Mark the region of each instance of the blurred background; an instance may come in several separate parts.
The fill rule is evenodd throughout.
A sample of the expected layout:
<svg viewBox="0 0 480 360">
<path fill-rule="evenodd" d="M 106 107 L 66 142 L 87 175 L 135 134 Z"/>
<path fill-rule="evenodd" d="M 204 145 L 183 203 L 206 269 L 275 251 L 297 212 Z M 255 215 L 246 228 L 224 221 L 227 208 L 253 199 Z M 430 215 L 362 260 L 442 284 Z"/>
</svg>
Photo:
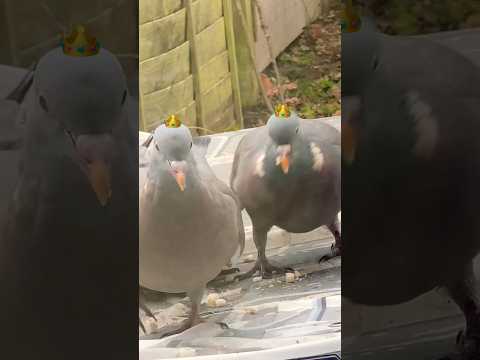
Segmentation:
<svg viewBox="0 0 480 360">
<path fill-rule="evenodd" d="M 138 98 L 138 42 L 136 36 L 138 32 L 138 7 L 134 2 L 126 0 L 89 0 L 74 2 L 67 2 L 59 0 L 43 0 L 34 2 L 26 0 L 1 0 L 0 8 L 0 63 L 25 68 L 29 67 L 48 51 L 58 46 L 64 33 L 70 33 L 74 25 L 84 24 L 89 32 L 95 36 L 105 48 L 116 54 L 125 70 L 128 79 L 131 95 Z"/>
<path fill-rule="evenodd" d="M 376 20 L 378 27 L 381 31 L 391 35 L 411 35 L 432 33 L 442 31 L 457 30 L 475 28 L 480 26 L 480 2 L 469 0 L 448 1 L 428 0 L 360 0 L 355 2 L 366 14 L 373 16 Z"/>
</svg>

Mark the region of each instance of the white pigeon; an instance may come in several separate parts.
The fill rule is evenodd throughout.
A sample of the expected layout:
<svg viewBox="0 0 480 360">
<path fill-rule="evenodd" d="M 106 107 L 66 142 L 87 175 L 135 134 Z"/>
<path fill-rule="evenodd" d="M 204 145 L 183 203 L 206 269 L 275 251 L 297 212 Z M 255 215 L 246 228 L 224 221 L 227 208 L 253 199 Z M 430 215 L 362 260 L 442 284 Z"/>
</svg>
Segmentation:
<svg viewBox="0 0 480 360">
<path fill-rule="evenodd" d="M 238 201 L 231 189 L 214 175 L 205 157 L 210 139 L 201 137 L 193 139 L 188 128 L 181 124 L 177 117 L 171 116 L 164 125 L 159 126 L 154 133 L 151 141 L 150 162 L 140 195 L 139 228 L 140 234 L 139 241 L 140 285 L 145 288 L 168 293 L 187 293 L 192 302 L 192 311 L 186 324 L 175 331 L 167 334 L 178 333 L 198 323 L 199 319 L 198 312 L 206 284 L 217 276 L 225 265 L 235 256 L 243 252 L 245 238 L 243 223 Z"/>
</svg>

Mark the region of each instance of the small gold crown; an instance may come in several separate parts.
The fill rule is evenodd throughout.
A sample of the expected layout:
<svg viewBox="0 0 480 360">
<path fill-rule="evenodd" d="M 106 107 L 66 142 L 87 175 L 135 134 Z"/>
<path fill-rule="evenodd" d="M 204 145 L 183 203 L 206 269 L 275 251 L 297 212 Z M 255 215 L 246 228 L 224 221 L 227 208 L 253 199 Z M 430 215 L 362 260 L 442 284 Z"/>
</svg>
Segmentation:
<svg viewBox="0 0 480 360">
<path fill-rule="evenodd" d="M 168 128 L 179 128 L 182 124 L 179 118 L 175 115 L 170 115 L 165 121 L 165 126 Z"/>
<path fill-rule="evenodd" d="M 276 117 L 290 117 L 290 111 L 287 105 L 285 104 L 280 104 L 276 106 L 275 113 Z"/>
<path fill-rule="evenodd" d="M 64 54 L 69 56 L 80 57 L 84 57 L 96 55 L 99 51 L 100 45 L 98 41 L 87 33 L 84 26 L 79 25 L 75 27 L 75 28 L 69 36 L 64 36 L 61 42 Z"/>
<path fill-rule="evenodd" d="M 361 26 L 361 20 L 357 13 L 356 14 L 355 8 L 352 3 L 352 0 L 347 0 L 342 12 L 341 29 L 344 32 L 356 32 L 360 30 Z"/>
</svg>

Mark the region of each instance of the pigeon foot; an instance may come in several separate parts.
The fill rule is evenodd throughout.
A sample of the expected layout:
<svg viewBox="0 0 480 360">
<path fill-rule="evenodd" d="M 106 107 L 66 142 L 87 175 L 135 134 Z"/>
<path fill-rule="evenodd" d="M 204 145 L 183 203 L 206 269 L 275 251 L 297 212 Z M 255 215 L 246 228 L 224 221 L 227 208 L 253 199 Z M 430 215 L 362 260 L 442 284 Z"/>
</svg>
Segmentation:
<svg viewBox="0 0 480 360">
<path fill-rule="evenodd" d="M 457 336 L 457 350 L 459 354 L 459 359 L 464 360 L 469 360 L 480 359 L 480 331 L 466 333 L 461 330 Z M 478 322 L 480 323 L 480 318 Z"/>
<path fill-rule="evenodd" d="M 467 329 L 466 331 L 459 331 L 456 338 L 456 351 L 453 353 L 441 358 L 440 360 L 475 360 L 480 359 L 480 315 L 475 322 L 475 328 L 472 327 Z"/>
<path fill-rule="evenodd" d="M 270 263 L 265 259 L 261 260 L 262 259 L 257 259 L 257 261 L 252 269 L 245 273 L 237 276 L 236 279 L 243 280 L 251 277 L 258 271 L 260 276 L 265 279 L 273 278 L 273 275 L 277 275 L 284 274 L 288 272 L 294 272 L 295 270 L 289 267 L 281 267 L 275 266 Z"/>
<path fill-rule="evenodd" d="M 155 316 L 149 307 L 147 306 L 145 296 L 141 288 L 139 290 L 139 305 L 140 309 L 142 309 L 147 316 L 153 318 L 156 322 L 157 320 Z M 145 335 L 147 332 L 145 326 L 139 315 L 139 325 Z"/>
<path fill-rule="evenodd" d="M 146 333 L 147 335 L 147 332 L 144 324 L 139 315 L 139 326 L 145 335 Z"/>
<path fill-rule="evenodd" d="M 324 262 L 336 257 L 341 256 L 341 251 L 339 247 L 338 247 L 334 244 L 331 245 L 330 253 L 320 258 L 319 263 Z"/>
<path fill-rule="evenodd" d="M 182 333 L 190 328 L 194 326 L 194 324 L 189 320 L 185 320 L 179 327 L 169 331 L 155 333 L 150 335 L 148 339 L 161 339 Z"/>
<path fill-rule="evenodd" d="M 155 338 L 159 339 L 171 336 L 180 334 L 189 329 L 201 323 L 205 323 L 208 322 L 208 319 L 204 319 L 196 318 L 195 320 L 189 319 L 183 322 L 178 328 L 168 331 L 161 333 L 156 334 Z M 219 325 L 221 329 L 227 330 L 231 328 L 226 324 L 226 323 L 218 321 L 218 323 L 216 320 L 215 324 Z"/>
</svg>

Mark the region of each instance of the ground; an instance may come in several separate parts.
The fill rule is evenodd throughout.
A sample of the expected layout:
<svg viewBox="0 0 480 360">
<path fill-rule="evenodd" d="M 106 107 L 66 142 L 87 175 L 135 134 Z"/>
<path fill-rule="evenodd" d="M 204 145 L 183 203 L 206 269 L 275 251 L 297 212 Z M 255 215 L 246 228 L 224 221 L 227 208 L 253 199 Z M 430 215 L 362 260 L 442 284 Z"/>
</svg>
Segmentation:
<svg viewBox="0 0 480 360">
<path fill-rule="evenodd" d="M 465 0 L 447 1 L 420 0 L 362 0 L 353 2 L 361 6 L 366 13 L 373 15 L 377 20 L 380 30 L 391 35 L 408 35 L 432 33 L 440 31 L 456 30 L 476 27 L 480 26 L 480 1 Z"/>
<path fill-rule="evenodd" d="M 332 7 L 327 15 L 313 21 L 304 31 L 277 59 L 280 74 L 285 87 L 287 100 L 302 118 L 313 118 L 340 115 L 341 77 L 341 54 L 340 27 L 341 7 L 340 2 L 332 2 Z M 480 27 L 480 1 L 462 0 L 455 1 L 411 0 L 361 0 L 353 2 L 360 6 L 366 14 L 373 14 L 381 31 L 391 35 L 409 35 L 431 33 L 441 31 Z M 244 115 L 246 127 L 262 126 L 271 114 L 263 103 L 254 108 L 244 109 Z M 262 75 L 263 83 L 274 104 L 279 101 L 277 82 L 274 75 L 273 67 L 269 66 Z"/>
<path fill-rule="evenodd" d="M 340 89 L 341 71 L 340 56 L 341 52 L 340 43 L 340 19 L 341 9 L 338 2 L 334 2 L 327 15 L 315 20 L 305 28 L 303 32 L 277 59 L 281 81 L 285 89 L 286 100 L 302 118 L 313 118 L 326 117 L 334 115 L 340 115 Z M 246 127 L 262 126 L 271 114 L 265 106 L 262 104 L 252 109 L 244 109 Z M 274 104 L 280 101 L 279 89 L 271 64 L 262 75 L 263 84 L 271 100 Z"/>
<path fill-rule="evenodd" d="M 340 284 L 341 258 L 336 258 L 318 264 L 318 259 L 328 253 L 332 239 L 322 239 L 288 246 L 268 251 L 269 259 L 274 263 L 283 266 L 291 266 L 297 270 L 295 281 L 288 283 L 285 275 L 278 275 L 270 279 L 252 278 L 240 281 L 232 281 L 230 276 L 219 277 L 208 284 L 207 291 L 201 309 L 202 317 L 211 321 L 221 321 L 235 310 L 242 309 L 248 312 L 248 308 L 243 308 L 241 304 L 272 297 L 280 297 L 284 295 L 299 295 L 322 290 L 340 290 Z M 149 308 L 155 313 L 158 321 L 153 321 L 141 311 L 140 315 L 146 326 L 148 334 L 162 333 L 168 329 L 176 328 L 189 315 L 190 303 L 185 294 L 168 294 L 144 290 Z M 208 306 L 207 294 L 218 294 L 222 298 L 227 300 L 223 306 Z M 253 265 L 253 256 L 244 256 L 238 266 L 241 271 L 245 272 Z M 141 331 L 140 336 L 145 335 Z"/>
</svg>

